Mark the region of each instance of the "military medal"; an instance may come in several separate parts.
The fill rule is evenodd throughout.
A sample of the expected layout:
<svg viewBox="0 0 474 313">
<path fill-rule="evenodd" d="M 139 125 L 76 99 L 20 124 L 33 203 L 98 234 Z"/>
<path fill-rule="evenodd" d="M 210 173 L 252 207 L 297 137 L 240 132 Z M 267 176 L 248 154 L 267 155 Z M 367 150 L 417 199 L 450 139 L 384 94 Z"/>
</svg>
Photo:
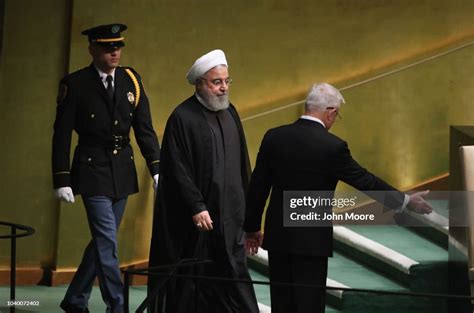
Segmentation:
<svg viewBox="0 0 474 313">
<path fill-rule="evenodd" d="M 132 104 L 134 104 L 135 100 L 135 97 L 133 93 L 132 92 L 128 92 L 127 95 L 128 101 Z"/>
</svg>

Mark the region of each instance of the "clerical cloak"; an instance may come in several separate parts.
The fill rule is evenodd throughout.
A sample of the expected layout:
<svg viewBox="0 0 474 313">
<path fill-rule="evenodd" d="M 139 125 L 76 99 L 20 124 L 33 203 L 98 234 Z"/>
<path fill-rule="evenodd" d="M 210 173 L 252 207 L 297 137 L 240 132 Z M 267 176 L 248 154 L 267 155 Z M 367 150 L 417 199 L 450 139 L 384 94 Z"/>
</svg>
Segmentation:
<svg viewBox="0 0 474 313">
<path fill-rule="evenodd" d="M 250 279 L 246 265 L 243 225 L 245 214 L 245 195 L 248 185 L 250 173 L 250 166 L 244 132 L 238 114 L 232 105 L 221 113 L 207 112 L 194 95 L 177 107 L 168 119 L 162 143 L 159 186 L 155 205 L 150 256 L 150 266 L 174 264 L 186 258 L 210 259 L 215 262 L 213 266 L 188 268 L 177 271 L 181 273 L 242 279 Z M 247 284 L 236 284 L 233 288 L 213 282 L 205 281 L 185 281 L 177 279 L 168 284 L 166 295 L 166 312 L 213 312 L 241 312 L 258 312 L 253 287 Z M 229 129 L 221 128 L 219 134 L 219 124 L 223 117 L 232 123 L 234 134 L 234 150 L 230 149 L 224 163 L 222 155 L 229 147 L 224 140 L 222 148 L 217 149 L 220 136 L 225 133 L 229 133 Z M 204 210 L 208 210 L 213 221 L 214 230 L 210 232 L 200 232 L 193 223 L 192 216 Z M 222 180 L 223 171 L 229 171 L 229 166 L 240 171 L 240 177 L 233 177 L 231 182 L 241 184 L 241 188 L 233 192 L 227 188 Z M 149 289 L 153 289 L 160 278 L 149 278 Z M 209 303 L 209 299 L 214 299 L 216 304 Z M 224 184 L 218 191 L 216 186 L 220 184 Z M 225 192 L 227 201 L 222 200 Z M 236 150 L 240 155 L 232 155 Z"/>
</svg>

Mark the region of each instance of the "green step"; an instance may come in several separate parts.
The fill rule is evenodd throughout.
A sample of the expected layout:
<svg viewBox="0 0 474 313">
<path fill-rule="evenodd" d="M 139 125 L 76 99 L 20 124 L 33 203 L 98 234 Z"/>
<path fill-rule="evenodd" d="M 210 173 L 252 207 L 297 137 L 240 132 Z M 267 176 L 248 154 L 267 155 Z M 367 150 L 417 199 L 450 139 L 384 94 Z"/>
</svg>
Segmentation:
<svg viewBox="0 0 474 313">
<path fill-rule="evenodd" d="M 269 285 L 258 284 L 254 284 L 254 288 L 257 298 L 258 302 L 262 303 L 268 306 L 272 305 L 271 304 L 270 295 Z M 252 280 L 257 281 L 269 281 L 268 276 L 262 274 L 257 271 L 250 268 L 249 270 L 250 274 Z"/>
<path fill-rule="evenodd" d="M 409 312 L 413 313 L 438 312 L 444 312 L 445 308 L 443 301 L 435 301 L 427 299 L 407 296 L 383 295 L 377 295 L 370 293 L 364 293 L 344 291 L 342 298 L 328 297 L 328 303 L 338 308 L 343 312 L 360 313 L 373 313 L 377 312 L 392 313 L 400 313 Z M 329 259 L 329 266 L 328 277 L 351 288 L 393 292 L 411 292 L 409 288 L 398 282 L 387 277 L 364 264 L 355 261 L 335 251 L 334 257 Z"/>
<path fill-rule="evenodd" d="M 44 286 L 16 286 L 16 299 L 26 301 L 38 301 L 40 306 L 20 306 L 16 307 L 16 313 L 25 313 L 29 312 L 42 313 L 63 313 L 59 305 L 65 294 L 68 286 L 63 285 L 61 286 L 52 287 Z M 129 294 L 130 306 L 130 312 L 134 312 L 136 309 L 146 297 L 146 286 L 131 286 Z M 94 286 L 89 303 L 89 312 L 105 312 L 106 307 L 102 300 L 99 288 Z M 0 312 L 10 312 L 8 307 L 6 307 L 10 292 L 9 287 L 1 286 L 0 289 Z"/>
<path fill-rule="evenodd" d="M 329 257 L 328 277 L 352 288 L 358 288 L 379 290 L 400 291 L 407 292 L 408 290 L 405 286 L 374 271 L 369 267 L 353 260 L 336 251 L 331 259 Z"/>
<path fill-rule="evenodd" d="M 270 286 L 266 285 L 255 284 L 254 287 L 255 292 L 257 297 L 257 301 L 268 306 L 271 306 L 270 292 L 269 287 Z M 249 269 L 249 270 L 252 280 L 259 281 L 269 281 L 268 276 L 262 274 L 258 271 L 251 269 Z M 325 312 L 328 313 L 341 313 L 341 311 L 336 308 L 326 304 L 326 308 Z"/>
<path fill-rule="evenodd" d="M 448 206 L 449 202 L 448 200 L 429 200 L 429 201 L 432 206 L 434 211 L 435 211 L 446 218 L 449 218 L 449 210 Z"/>
<path fill-rule="evenodd" d="M 433 242 L 446 249 L 448 245 L 448 232 L 447 225 L 443 225 L 444 227 L 432 225 L 428 227 L 422 227 L 418 226 L 409 228 L 414 232 L 415 232 L 428 240 Z M 449 215 L 448 200 L 429 200 L 433 208 L 433 211 L 437 214 L 447 222 L 449 221 Z M 416 225 L 419 225 L 419 222 L 415 222 Z M 414 216 L 420 216 L 413 213 Z M 409 220 L 414 218 L 412 216 Z"/>
<path fill-rule="evenodd" d="M 328 306 L 337 311 L 343 312 L 360 313 L 373 313 L 377 312 L 392 313 L 400 313 L 410 312 L 415 313 L 428 312 L 432 313 L 439 312 L 444 312 L 444 304 L 440 301 L 434 301 L 406 296 L 382 295 L 375 295 L 371 293 L 358 293 L 349 291 L 345 291 L 340 295 L 328 292 L 327 299 Z M 409 288 L 398 282 L 382 274 L 366 265 L 359 263 L 336 251 L 333 257 L 329 259 L 329 278 L 350 288 L 364 289 L 391 292 L 410 292 Z M 256 287 L 258 297 L 263 304 L 266 301 L 262 295 L 266 288 Z M 265 275 L 252 270 L 253 279 L 268 277 Z M 249 266 L 253 268 L 257 261 L 249 259 Z M 264 265 L 260 264 L 255 268 L 258 270 L 266 269 Z"/>
<path fill-rule="evenodd" d="M 448 250 L 434 242 L 430 241 L 407 228 L 399 226 L 363 226 L 347 226 L 347 228 L 367 238 L 377 242 L 419 263 L 411 267 L 409 275 L 400 271 L 378 259 L 367 255 L 359 251 L 355 251 L 352 247 L 337 241 L 335 245 L 337 250 L 372 267 L 398 281 L 409 286 L 411 290 L 422 292 L 443 292 L 447 291 L 448 273 Z"/>
<path fill-rule="evenodd" d="M 407 288 L 401 284 L 386 277 L 374 271 L 370 268 L 362 264 L 352 260 L 342 254 L 335 252 L 333 257 L 329 258 L 328 267 L 328 278 L 352 288 L 358 288 L 393 291 L 399 291 L 408 292 Z M 267 277 L 268 270 L 266 266 L 251 259 L 249 259 L 249 266 L 253 269 L 252 272 L 255 277 Z M 342 303 L 343 299 L 334 295 L 328 294 L 328 303 L 333 306 L 339 309 L 342 308 Z M 266 301 L 262 299 L 262 304 Z M 255 287 L 259 289 L 260 287 Z"/>
<path fill-rule="evenodd" d="M 420 263 L 441 261 L 446 262 L 448 261 L 448 255 L 447 246 L 444 248 L 425 238 L 420 236 L 409 229 L 404 227 L 393 225 L 382 225 L 378 226 L 364 225 L 347 225 L 346 227 L 355 232 L 379 243 L 404 255 Z"/>
</svg>

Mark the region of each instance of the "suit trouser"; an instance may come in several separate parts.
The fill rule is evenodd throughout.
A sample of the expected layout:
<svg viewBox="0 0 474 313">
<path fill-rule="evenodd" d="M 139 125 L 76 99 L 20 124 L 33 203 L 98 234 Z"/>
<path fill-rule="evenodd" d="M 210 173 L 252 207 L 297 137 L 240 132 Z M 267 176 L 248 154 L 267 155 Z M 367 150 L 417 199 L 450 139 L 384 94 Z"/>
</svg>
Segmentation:
<svg viewBox="0 0 474 313">
<path fill-rule="evenodd" d="M 295 284 L 310 284 L 326 287 L 328 257 L 318 256 L 296 255 L 274 251 L 268 251 L 270 282 L 277 282 Z M 270 289 L 272 313 L 324 313 L 325 309 L 325 301 L 326 291 L 322 288 L 296 287 L 279 286 L 271 285 Z"/>
<path fill-rule="evenodd" d="M 62 309 L 73 311 L 77 310 L 79 312 L 87 307 L 93 284 L 96 276 L 98 277 L 102 297 L 107 306 L 107 312 L 116 313 L 123 313 L 123 284 L 120 271 L 117 252 L 117 233 L 125 208 L 127 197 L 116 199 L 104 196 L 82 196 L 86 210 L 89 226 L 91 232 L 92 238 L 85 250 L 80 264 L 61 304 Z"/>
</svg>

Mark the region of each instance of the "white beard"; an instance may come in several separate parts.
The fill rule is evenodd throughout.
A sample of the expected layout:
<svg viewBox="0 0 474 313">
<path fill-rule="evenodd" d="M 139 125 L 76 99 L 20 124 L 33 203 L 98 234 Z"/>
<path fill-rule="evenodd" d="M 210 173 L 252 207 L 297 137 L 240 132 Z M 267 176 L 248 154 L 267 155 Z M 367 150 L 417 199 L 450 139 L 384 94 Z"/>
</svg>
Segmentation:
<svg viewBox="0 0 474 313">
<path fill-rule="evenodd" d="M 228 94 L 227 94 L 220 96 L 215 95 L 210 93 L 206 93 L 201 95 L 202 101 L 203 106 L 212 111 L 218 111 L 226 109 L 229 107 L 229 98 Z"/>
</svg>

